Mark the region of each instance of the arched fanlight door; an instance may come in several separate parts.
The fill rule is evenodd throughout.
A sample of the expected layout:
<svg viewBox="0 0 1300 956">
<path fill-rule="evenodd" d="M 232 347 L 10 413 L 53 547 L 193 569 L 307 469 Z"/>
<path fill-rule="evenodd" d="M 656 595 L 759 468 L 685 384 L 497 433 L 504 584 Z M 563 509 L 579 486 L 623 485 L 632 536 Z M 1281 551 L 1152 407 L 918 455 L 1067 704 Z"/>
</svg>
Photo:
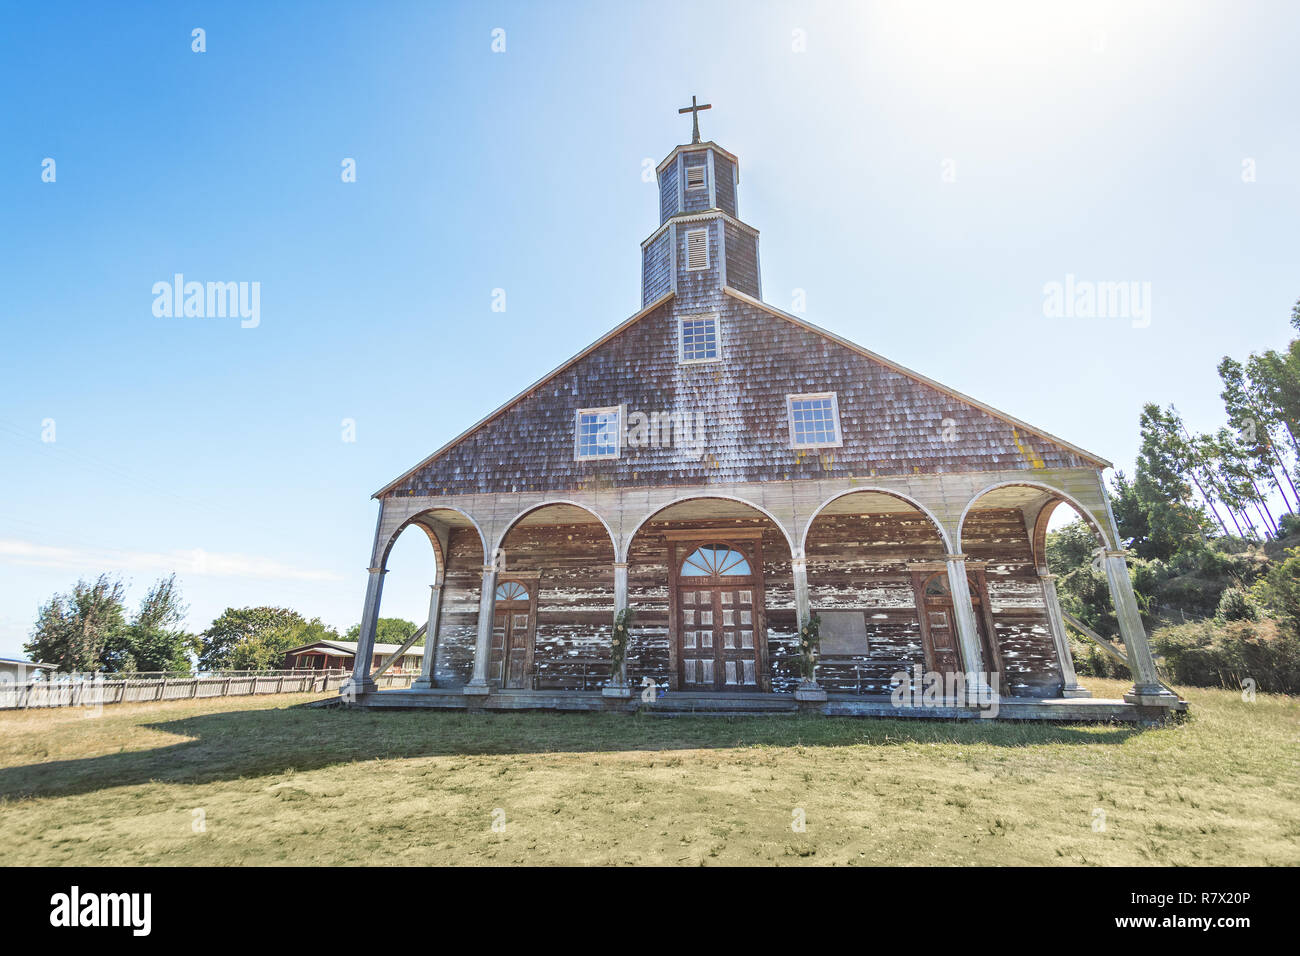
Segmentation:
<svg viewBox="0 0 1300 956">
<path fill-rule="evenodd" d="M 498 585 L 495 594 L 495 600 L 499 602 L 504 601 L 527 601 L 529 597 L 527 586 L 517 581 L 507 581 Z"/>
<path fill-rule="evenodd" d="M 488 674 L 490 682 L 505 689 L 525 689 L 530 685 L 533 666 L 534 644 L 533 638 L 534 620 L 532 594 L 527 583 L 516 580 L 506 580 L 498 583 L 494 595 L 495 602 L 494 623 L 489 653 Z"/>
<path fill-rule="evenodd" d="M 763 631 L 760 539 L 745 539 L 743 544 L 720 539 L 703 539 L 709 543 L 685 542 L 678 546 L 674 595 L 674 608 L 679 689 L 688 690 L 759 691 L 766 657 L 766 640 Z"/>
<path fill-rule="evenodd" d="M 746 577 L 752 574 L 749 561 L 742 552 L 726 544 L 715 543 L 698 547 L 688 555 L 682 563 L 680 574 L 684 577 Z"/>
</svg>

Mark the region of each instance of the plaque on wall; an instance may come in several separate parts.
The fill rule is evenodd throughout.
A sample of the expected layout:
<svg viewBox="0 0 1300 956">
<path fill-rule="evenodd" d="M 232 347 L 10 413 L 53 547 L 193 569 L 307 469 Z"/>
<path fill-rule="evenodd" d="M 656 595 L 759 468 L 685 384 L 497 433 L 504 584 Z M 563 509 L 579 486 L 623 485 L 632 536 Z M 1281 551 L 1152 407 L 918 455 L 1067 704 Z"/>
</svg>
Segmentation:
<svg viewBox="0 0 1300 956">
<path fill-rule="evenodd" d="M 821 620 L 820 637 L 820 651 L 822 656 L 837 656 L 866 655 L 869 649 L 865 612 L 860 610 L 841 610 L 839 611 L 821 611 L 817 612 Z"/>
</svg>

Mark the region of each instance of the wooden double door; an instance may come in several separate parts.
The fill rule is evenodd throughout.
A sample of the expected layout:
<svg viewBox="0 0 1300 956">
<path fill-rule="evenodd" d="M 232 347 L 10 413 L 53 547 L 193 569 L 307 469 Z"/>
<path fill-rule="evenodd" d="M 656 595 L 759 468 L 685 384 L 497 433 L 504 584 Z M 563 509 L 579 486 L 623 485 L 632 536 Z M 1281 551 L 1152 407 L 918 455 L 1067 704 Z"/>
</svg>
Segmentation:
<svg viewBox="0 0 1300 956">
<path fill-rule="evenodd" d="M 673 586 L 678 687 L 685 691 L 757 691 L 763 689 L 766 660 L 761 567 L 757 541 L 732 543 L 712 540 L 702 543 L 677 546 Z"/>
<path fill-rule="evenodd" d="M 913 570 L 913 584 L 917 597 L 917 607 L 928 669 L 944 674 L 965 672 L 959 644 L 955 610 L 946 568 L 928 573 L 918 570 Z M 968 585 L 985 666 L 989 672 L 1000 672 L 1002 668 L 1001 656 L 996 640 L 988 597 L 986 576 L 981 567 L 968 573 Z"/>
</svg>

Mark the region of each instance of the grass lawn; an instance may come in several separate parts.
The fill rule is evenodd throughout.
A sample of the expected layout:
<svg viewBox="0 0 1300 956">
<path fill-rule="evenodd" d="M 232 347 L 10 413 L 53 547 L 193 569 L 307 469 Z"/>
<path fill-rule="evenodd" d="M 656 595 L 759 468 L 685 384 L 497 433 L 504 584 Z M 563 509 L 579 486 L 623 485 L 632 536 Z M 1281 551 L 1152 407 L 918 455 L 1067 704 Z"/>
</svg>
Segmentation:
<svg viewBox="0 0 1300 956">
<path fill-rule="evenodd" d="M 370 713 L 303 708 L 308 696 L 273 696 L 110 706 L 93 720 L 79 709 L 0 713 L 0 826 L 8 864 L 713 864 L 1300 864 L 1300 784 L 1297 699 L 1266 695 L 1246 704 L 1237 692 L 1185 689 L 1193 715 L 1182 724 L 1142 732 L 1127 726 L 996 724 L 791 717 L 722 719 L 579 714 Z M 1119 696 L 1125 684 L 1086 680 L 1098 696 Z M 805 833 L 791 828 L 797 809 L 806 817 Z M 203 810 L 204 832 L 195 832 L 195 809 Z"/>
</svg>

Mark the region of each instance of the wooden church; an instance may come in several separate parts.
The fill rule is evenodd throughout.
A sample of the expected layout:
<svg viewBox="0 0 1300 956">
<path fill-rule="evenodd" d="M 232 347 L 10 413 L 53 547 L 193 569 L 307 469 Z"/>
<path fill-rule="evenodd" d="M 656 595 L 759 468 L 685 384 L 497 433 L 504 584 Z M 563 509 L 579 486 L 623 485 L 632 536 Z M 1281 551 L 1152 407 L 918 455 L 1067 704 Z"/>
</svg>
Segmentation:
<svg viewBox="0 0 1300 956">
<path fill-rule="evenodd" d="M 1103 484 L 1104 459 L 764 302 L 758 231 L 740 217 L 738 157 L 700 135 L 694 98 L 692 142 L 674 148 L 657 167 L 660 222 L 642 243 L 641 309 L 376 493 L 380 508 L 349 701 L 362 706 L 591 709 L 648 707 L 705 711 L 810 709 L 839 714 L 896 713 L 931 675 L 961 674 L 996 696 L 1002 716 L 1054 719 L 1140 719 L 1180 705 L 1157 677 Z M 1123 701 L 1093 701 L 1075 679 L 1062 613 L 1044 555 L 1047 520 L 1061 503 L 1073 507 L 1095 532 L 1125 644 L 1135 685 Z M 436 555 L 421 677 L 409 690 L 377 690 L 371 664 L 386 562 L 397 536 L 413 525 L 424 531 Z M 627 607 L 636 613 L 622 667 L 612 667 L 614 617 Z M 821 628 L 814 669 L 801 675 L 801 629 L 815 616 Z M 968 716 L 964 697 L 932 712 L 940 716 Z"/>
</svg>

